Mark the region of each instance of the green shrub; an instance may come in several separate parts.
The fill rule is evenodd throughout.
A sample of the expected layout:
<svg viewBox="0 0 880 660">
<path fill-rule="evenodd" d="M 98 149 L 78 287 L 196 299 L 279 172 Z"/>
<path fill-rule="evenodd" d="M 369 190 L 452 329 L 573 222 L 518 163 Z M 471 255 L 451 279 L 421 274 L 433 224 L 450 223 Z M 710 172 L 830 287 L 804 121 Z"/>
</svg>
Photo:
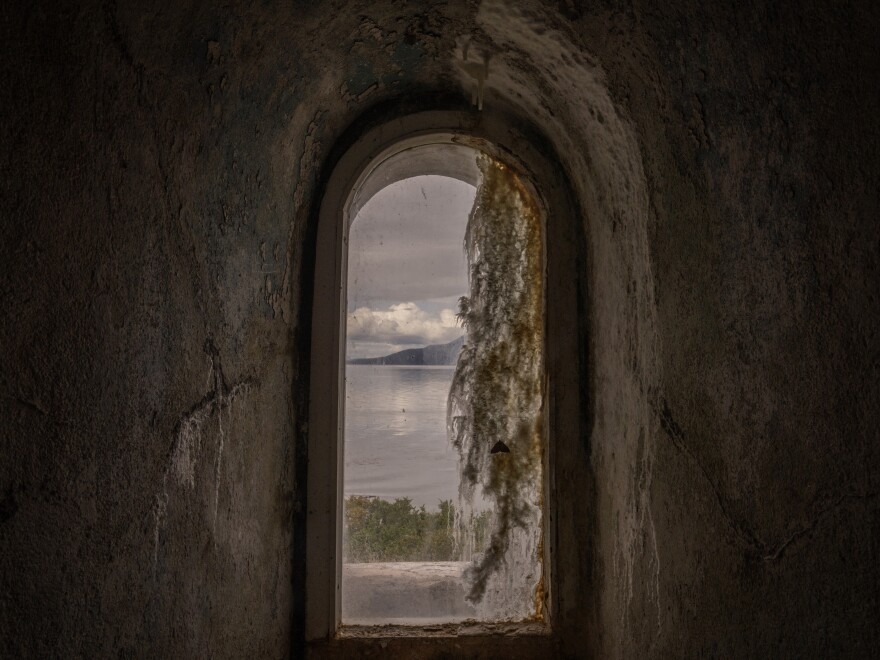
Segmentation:
<svg viewBox="0 0 880 660">
<path fill-rule="evenodd" d="M 343 556 L 347 562 L 436 561 L 461 561 L 460 553 L 456 552 L 454 540 L 455 508 L 450 500 L 440 501 L 438 511 L 430 512 L 423 506 L 415 508 L 409 498 L 400 498 L 390 501 L 370 496 L 352 496 L 346 499 L 343 536 Z M 485 545 L 490 516 L 488 511 L 475 516 L 476 549 L 480 552 Z"/>
</svg>

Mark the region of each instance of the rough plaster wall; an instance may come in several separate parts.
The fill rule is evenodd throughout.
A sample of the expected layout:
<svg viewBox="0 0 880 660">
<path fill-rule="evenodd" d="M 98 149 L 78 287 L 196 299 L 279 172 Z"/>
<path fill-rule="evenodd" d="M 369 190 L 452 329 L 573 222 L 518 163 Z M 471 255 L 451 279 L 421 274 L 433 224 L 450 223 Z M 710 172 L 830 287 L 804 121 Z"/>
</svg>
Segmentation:
<svg viewBox="0 0 880 660">
<path fill-rule="evenodd" d="M 492 55 L 486 105 L 498 90 L 539 124 L 553 141 L 581 202 L 587 225 L 593 421 L 589 451 L 597 492 L 592 556 L 577 558 L 594 570 L 595 608 L 584 616 L 599 656 L 871 655 L 880 644 L 872 622 L 878 616 L 877 479 L 878 353 L 877 131 L 870 122 L 878 101 L 863 96 L 878 79 L 877 11 L 850 7 L 775 12 L 758 5 L 729 8 L 683 3 L 677 7 L 561 8 L 561 14 L 488 1 L 481 4 L 470 49 L 481 43 Z M 574 524 L 564 541 L 576 542 L 583 529 Z"/>
<path fill-rule="evenodd" d="M 567 650 L 601 657 L 867 655 L 878 648 L 878 407 L 878 99 L 877 10 L 855 4 L 770 11 L 761 3 L 520 3 L 514 11 L 498 3 L 239 3 L 221 9 L 183 2 L 152 11 L 133 3 L 84 3 L 77 9 L 17 8 L 0 18 L 4 56 L 0 58 L 3 240 L 0 249 L 2 431 L 0 435 L 0 655 L 284 656 L 289 650 L 294 454 L 301 386 L 299 304 L 306 222 L 321 164 L 347 125 L 379 101 L 436 92 L 470 95 L 470 81 L 456 64 L 464 38 L 491 55 L 483 111 L 511 107 L 539 126 L 558 152 L 586 220 L 589 289 L 590 431 L 582 463 L 559 471 L 568 480 L 590 469 L 597 494 L 564 520 L 560 559 L 579 569 L 593 600 Z M 575 581 L 559 588 L 563 603 L 577 601 Z"/>
<path fill-rule="evenodd" d="M 650 402 L 656 395 L 660 377 L 657 360 L 656 313 L 647 236 L 649 215 L 647 187 L 634 129 L 614 105 L 605 85 L 605 75 L 594 56 L 576 47 L 564 25 L 557 27 L 540 10 L 512 10 L 499 2 L 483 2 L 477 18 L 490 51 L 505 54 L 492 60 L 491 90 L 499 87 L 525 109 L 552 138 L 578 197 L 586 226 L 591 348 L 592 412 L 589 447 L 584 447 L 583 464 L 590 464 L 596 476 L 598 500 L 582 504 L 577 517 L 563 524 L 558 550 L 562 563 L 580 565 L 583 585 L 593 564 L 598 577 L 594 612 L 574 614 L 575 619 L 595 618 L 591 629 L 609 635 L 611 647 L 604 649 L 598 641 L 588 644 L 600 655 L 621 647 L 635 622 L 630 607 L 640 604 L 658 609 L 660 565 L 651 498 L 656 433 Z M 561 611 L 583 606 L 578 580 L 567 581 L 558 587 Z M 595 515 L 600 536 L 591 554 L 582 540 L 584 517 Z M 558 478 L 578 480 L 581 466 L 557 466 Z M 574 637 L 563 647 L 574 654 L 586 646 L 585 640 Z M 659 631 L 662 624 L 659 615 L 651 613 Z"/>
<path fill-rule="evenodd" d="M 289 290 L 284 281 L 292 214 L 292 165 L 303 151 L 303 128 L 294 132 L 283 116 L 260 118 L 260 108 L 280 96 L 270 70 L 255 82 L 246 52 L 234 73 L 223 68 L 224 52 L 237 48 L 229 26 L 180 7 L 177 13 L 143 13 L 109 3 L 67 12 L 39 7 L 3 14 L 3 103 L 3 266 L 2 487 L 3 491 L 1 656 L 52 657 L 136 655 L 278 654 L 288 638 L 292 423 L 288 396 L 291 385 Z M 207 39 L 229 38 L 217 54 Z"/>
<path fill-rule="evenodd" d="M 872 656 L 880 646 L 874 621 L 878 616 L 878 395 L 878 131 L 869 119 L 879 108 L 865 91 L 878 80 L 878 49 L 871 26 L 878 26 L 877 10 L 841 5 L 831 11 L 804 3 L 794 11 L 775 11 L 759 5 L 722 9 L 689 5 L 658 16 L 656 8 L 615 16 L 616 30 L 585 35 L 589 43 L 602 42 L 612 95 L 625 100 L 638 130 L 655 215 L 651 233 L 662 362 L 661 396 L 651 402 L 660 423 L 651 499 L 660 563 L 659 604 L 644 596 L 632 605 L 633 620 L 641 623 L 617 648 L 651 649 L 666 655 Z M 662 63 L 628 78 L 622 71 L 648 59 Z"/>
<path fill-rule="evenodd" d="M 491 17 L 484 2 L 480 15 L 489 37 L 522 60 L 510 59 L 515 91 L 537 90 L 548 115 L 538 121 L 549 134 L 563 130 L 556 143 L 584 207 L 588 228 L 594 405 L 590 451 L 597 487 L 595 557 L 597 651 L 599 656 L 735 656 L 874 655 L 880 644 L 873 622 L 878 616 L 878 403 L 878 225 L 876 97 L 864 96 L 878 80 L 877 11 L 850 5 L 827 10 L 804 4 L 795 11 L 774 11 L 757 4 L 722 8 L 704 5 L 562 8 L 572 23 L 525 11 L 507 13 L 509 25 Z M 594 56 L 580 60 L 563 46 L 566 37 Z M 614 105 L 604 106 L 603 82 Z"/>
<path fill-rule="evenodd" d="M 432 25 L 391 19 L 381 30 L 366 14 L 370 3 L 337 14 L 312 3 L 217 7 L 185 1 L 150 10 L 137 3 L 94 2 L 64 9 L 34 5 L 2 12 L 1 106 L 3 155 L 2 330 L 2 398 L 0 656 L 284 657 L 290 650 L 295 429 L 302 368 L 297 362 L 301 251 L 319 165 L 334 141 L 379 87 L 390 88 L 430 45 L 414 46 L 405 30 Z"/>
</svg>

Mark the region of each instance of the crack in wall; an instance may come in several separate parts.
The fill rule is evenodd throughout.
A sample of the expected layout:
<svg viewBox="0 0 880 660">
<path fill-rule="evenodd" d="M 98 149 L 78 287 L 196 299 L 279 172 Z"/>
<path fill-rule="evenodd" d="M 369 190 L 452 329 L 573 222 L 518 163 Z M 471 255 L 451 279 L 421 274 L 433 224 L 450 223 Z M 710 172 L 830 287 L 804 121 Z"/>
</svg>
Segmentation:
<svg viewBox="0 0 880 660">
<path fill-rule="evenodd" d="M 111 0 L 104 4 L 103 8 L 105 21 L 106 25 L 110 32 L 111 40 L 116 47 L 119 54 L 122 59 L 135 75 L 137 83 L 138 93 L 138 98 L 142 97 L 144 89 L 145 66 L 141 63 L 136 61 L 133 56 L 125 36 L 119 24 L 118 17 L 118 9 L 116 0 Z"/>
<path fill-rule="evenodd" d="M 782 558 L 789 547 L 814 530 L 826 516 L 841 508 L 846 501 L 859 500 L 869 501 L 878 497 L 879 493 L 845 493 L 828 502 L 810 519 L 776 542 L 769 541 L 762 538 L 744 522 L 739 520 L 730 513 L 718 486 L 709 474 L 707 469 L 684 441 L 684 432 L 673 418 L 666 399 L 661 399 L 653 408 L 665 433 L 672 441 L 674 446 L 696 466 L 713 493 L 714 499 L 724 521 L 738 541 L 765 562 L 773 562 Z"/>
<path fill-rule="evenodd" d="M 212 523 L 211 530 L 215 532 L 219 501 L 219 494 L 222 460 L 226 435 L 221 418 L 225 409 L 230 418 L 227 428 L 231 428 L 233 402 L 240 396 L 247 393 L 255 383 L 254 379 L 247 378 L 229 385 L 226 380 L 219 357 L 219 352 L 209 338 L 204 349 L 209 358 L 210 368 L 208 379 L 211 388 L 202 399 L 181 416 L 174 428 L 172 442 L 163 474 L 161 491 L 156 494 L 153 512 L 154 532 L 153 574 L 156 575 L 162 524 L 167 512 L 169 500 L 169 475 L 173 476 L 175 485 L 192 490 L 195 486 L 196 470 L 202 451 L 203 429 L 215 413 L 218 418 L 217 454 L 214 467 L 214 489 Z"/>
</svg>

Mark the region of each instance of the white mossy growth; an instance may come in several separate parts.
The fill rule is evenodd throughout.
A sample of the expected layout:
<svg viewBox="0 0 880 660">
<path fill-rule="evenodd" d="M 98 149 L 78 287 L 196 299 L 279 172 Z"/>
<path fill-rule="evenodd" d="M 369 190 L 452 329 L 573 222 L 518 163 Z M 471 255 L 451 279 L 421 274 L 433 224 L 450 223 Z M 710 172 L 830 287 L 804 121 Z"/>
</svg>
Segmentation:
<svg viewBox="0 0 880 660">
<path fill-rule="evenodd" d="M 210 406 L 195 411 L 181 420 L 178 426 L 171 462 L 172 471 L 179 485 L 185 485 L 192 488 L 194 484 L 195 467 L 201 452 L 202 429 L 211 412 Z"/>
<path fill-rule="evenodd" d="M 163 487 L 160 493 L 156 495 L 156 499 L 153 511 L 154 537 L 153 564 L 153 577 L 155 580 L 158 564 L 158 554 L 160 538 L 160 532 L 163 520 L 167 510 L 167 495 L 165 483 L 165 478 L 163 475 Z"/>
<path fill-rule="evenodd" d="M 224 409 L 230 409 L 227 427 L 231 426 L 232 416 L 231 408 L 235 400 L 250 389 L 250 382 L 246 380 L 229 387 L 226 382 L 215 354 L 211 353 L 213 388 L 190 412 L 182 416 L 175 428 L 170 455 L 162 476 L 162 487 L 156 498 L 153 510 L 154 539 L 153 568 L 154 578 L 157 571 L 160 537 L 163 521 L 167 513 L 169 500 L 169 475 L 178 486 L 191 490 L 195 485 L 197 469 L 202 450 L 203 430 L 216 412 L 218 418 L 217 451 L 214 467 L 214 490 L 212 524 L 212 533 L 215 529 L 219 504 L 219 495 L 222 460 L 226 436 L 222 418 Z"/>
<path fill-rule="evenodd" d="M 460 455 L 459 506 L 456 515 L 456 542 L 461 558 L 474 561 L 466 575 L 469 581 L 468 599 L 482 608 L 487 617 L 502 620 L 524 619 L 539 614 L 541 586 L 543 377 L 543 243 L 541 215 L 536 200 L 517 175 L 503 164 L 483 154 L 477 156 L 482 178 L 468 222 L 465 245 L 468 262 L 470 296 L 461 298 L 459 315 L 468 335 L 458 360 L 448 400 L 447 421 L 449 439 Z M 474 492 L 479 484 L 484 500 L 494 507 L 493 526 L 485 551 L 474 557 Z"/>
<path fill-rule="evenodd" d="M 228 423 L 225 432 L 223 425 L 223 416 L 222 405 L 218 411 L 218 443 L 215 470 L 215 488 L 214 499 L 213 528 L 216 529 L 216 524 L 219 505 L 219 496 L 221 476 L 221 470 L 223 454 L 226 440 L 226 434 L 231 432 L 233 419 L 232 418 L 232 412 L 234 399 L 240 386 L 237 386 L 231 389 L 227 397 L 226 406 L 228 406 Z"/>
</svg>

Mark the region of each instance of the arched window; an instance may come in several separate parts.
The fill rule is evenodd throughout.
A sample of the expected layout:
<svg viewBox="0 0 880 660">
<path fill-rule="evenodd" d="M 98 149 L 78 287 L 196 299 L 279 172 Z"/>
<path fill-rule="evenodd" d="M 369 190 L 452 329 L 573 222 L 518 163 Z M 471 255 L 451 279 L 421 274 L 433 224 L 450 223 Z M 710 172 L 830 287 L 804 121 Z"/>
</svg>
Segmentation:
<svg viewBox="0 0 880 660">
<path fill-rule="evenodd" d="M 490 635 L 500 627 L 545 645 L 562 617 L 554 590 L 557 498 L 554 463 L 566 453 L 563 428 L 578 435 L 577 402 L 559 394 L 579 392 L 576 248 L 566 236 L 568 222 L 552 221 L 553 203 L 565 208 L 563 186 L 547 184 L 553 170 L 525 144 L 520 146 L 531 162 L 484 135 L 456 127 L 456 115 L 425 113 L 373 129 L 348 149 L 328 182 L 318 223 L 312 339 L 308 482 L 306 640 L 385 636 L 388 624 L 400 626 L 399 634 L 424 635 L 425 625 L 438 625 L 442 634 L 454 635 L 466 624 Z"/>
</svg>

